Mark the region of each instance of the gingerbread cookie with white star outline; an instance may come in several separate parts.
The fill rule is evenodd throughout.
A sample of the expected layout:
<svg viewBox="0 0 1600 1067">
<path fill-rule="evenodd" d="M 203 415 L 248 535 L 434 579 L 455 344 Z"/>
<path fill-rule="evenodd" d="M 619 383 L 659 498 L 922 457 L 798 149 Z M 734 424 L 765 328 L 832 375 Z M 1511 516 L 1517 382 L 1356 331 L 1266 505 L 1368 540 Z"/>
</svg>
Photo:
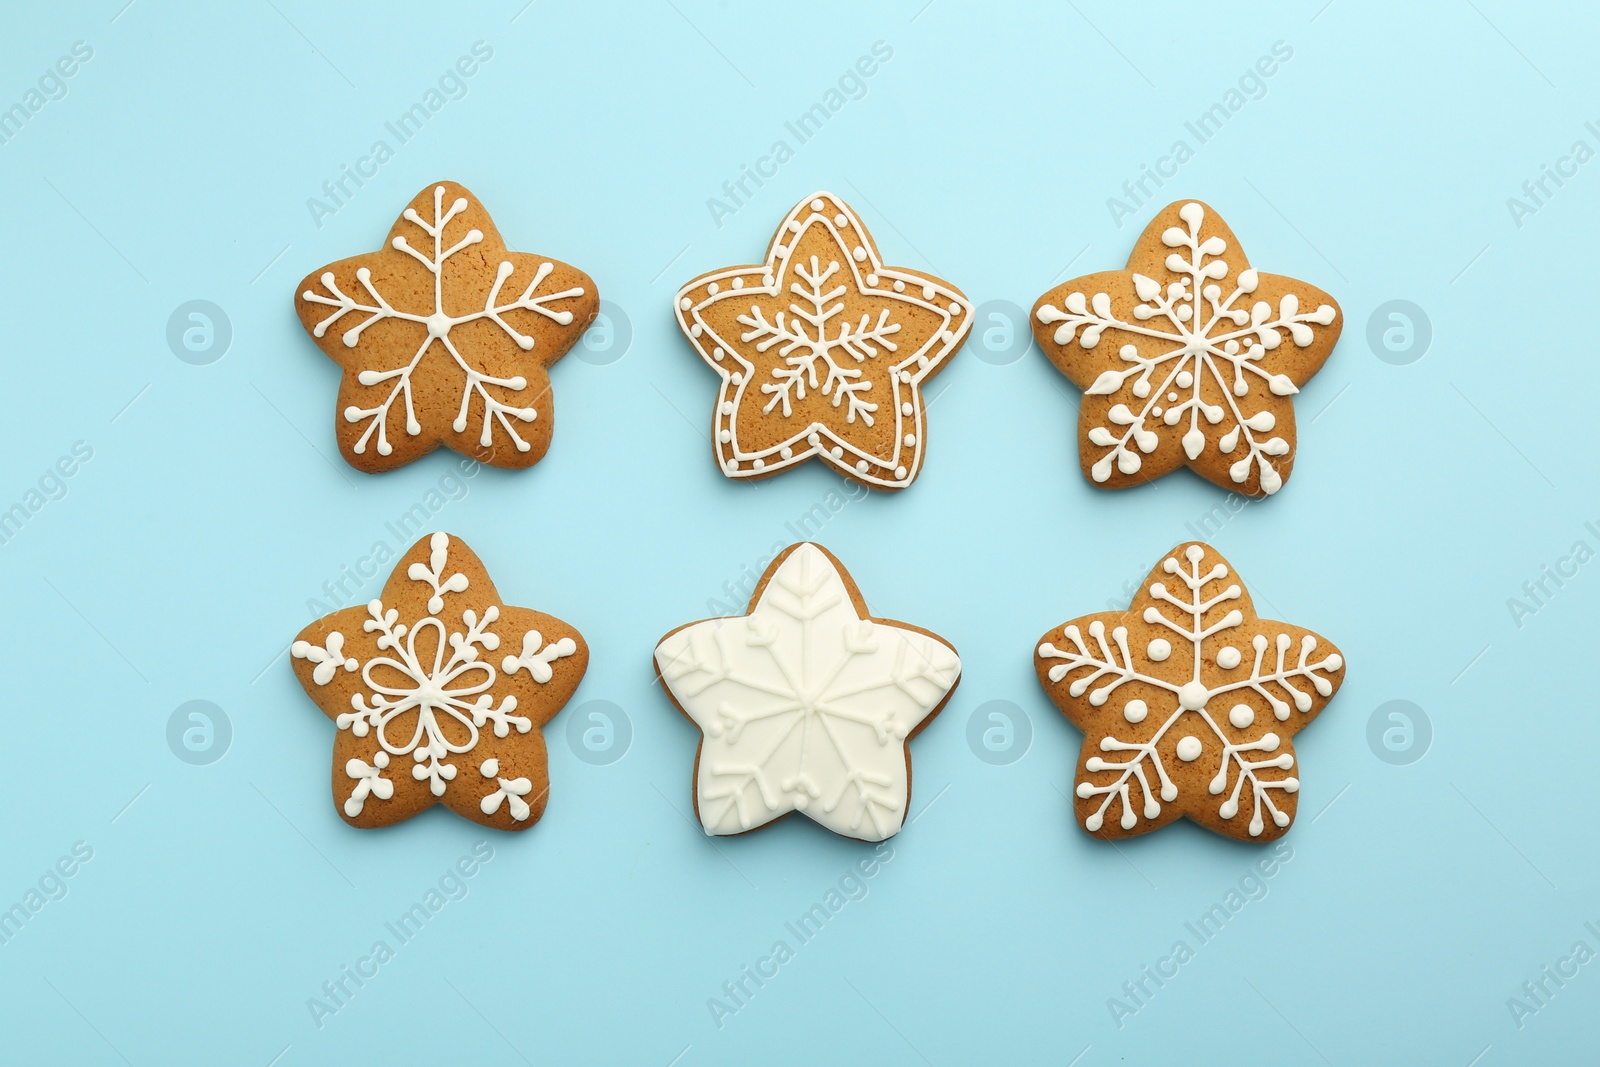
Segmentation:
<svg viewBox="0 0 1600 1067">
<path fill-rule="evenodd" d="M 680 288 L 674 303 L 679 326 L 721 381 L 713 414 L 712 439 L 717 466 L 730 478 L 749 481 L 779 473 L 816 456 L 847 477 L 878 490 L 898 490 L 909 486 L 923 467 L 926 433 L 924 386 L 961 347 L 971 329 L 972 305 L 959 290 L 931 274 L 885 265 L 873 239 L 854 211 L 838 197 L 821 191 L 797 203 L 777 229 L 763 264 L 726 268 L 701 275 Z"/>
<path fill-rule="evenodd" d="M 1343 680 L 1344 659 L 1332 643 L 1307 629 L 1258 617 L 1248 592 L 1221 554 L 1201 542 L 1172 549 L 1144 581 L 1127 612 L 1103 612 L 1080 617 L 1048 631 L 1035 647 L 1035 670 L 1049 697 L 1084 735 L 1074 793 L 1076 820 L 1091 836 L 1115 840 L 1147 833 L 1184 816 L 1217 833 L 1242 840 L 1271 841 L 1285 834 L 1294 819 L 1300 785 L 1292 737 L 1325 707 Z"/>
<path fill-rule="evenodd" d="M 526 830 L 542 817 L 549 790 L 548 758 L 541 729 L 573 695 L 588 666 L 588 649 L 577 629 L 545 613 L 503 604 L 481 561 L 462 541 L 440 531 L 419 541 L 400 559 L 377 600 L 331 613 L 303 629 L 291 646 L 293 670 L 309 696 L 336 725 L 331 781 L 335 805 L 351 826 L 374 829 L 403 821 L 438 803 L 471 820 L 499 830 Z"/>
<path fill-rule="evenodd" d="M 470 192 L 454 182 L 438 182 L 420 191 L 395 223 L 381 249 L 335 262 L 308 275 L 296 290 L 295 308 L 302 324 L 325 354 L 344 370 L 337 399 L 336 436 L 341 453 L 351 465 L 370 474 L 395 469 L 443 445 L 488 465 L 521 470 L 539 461 L 549 449 L 554 427 L 549 368 L 573 346 L 598 313 L 599 297 L 593 280 L 576 268 L 548 257 L 509 251 L 486 210 Z"/>
<path fill-rule="evenodd" d="M 761 576 L 746 615 L 703 620 L 675 628 L 659 641 L 653 659 L 661 684 L 676 708 L 702 731 L 693 771 L 695 811 L 707 836 L 746 834 L 798 810 L 835 834 L 867 841 L 882 841 L 899 832 L 907 817 L 911 784 L 909 741 L 943 709 L 959 682 L 961 663 L 953 647 L 929 630 L 872 615 L 840 560 L 819 545 L 800 542 L 781 553 Z"/>
<path fill-rule="evenodd" d="M 1106 489 L 1143 484 L 1184 465 L 1221 487 L 1256 497 L 1276 494 L 1290 475 L 1297 447 L 1292 396 L 1324 365 L 1339 336 L 1343 319 L 1332 296 L 1305 282 L 1252 269 L 1232 232 L 1215 211 L 1199 201 L 1177 201 L 1156 214 L 1136 243 L 1126 268 L 1076 278 L 1046 292 L 1033 307 L 1033 330 L 1040 349 L 1084 393 L 1079 412 L 1079 460 L 1086 479 Z"/>
</svg>

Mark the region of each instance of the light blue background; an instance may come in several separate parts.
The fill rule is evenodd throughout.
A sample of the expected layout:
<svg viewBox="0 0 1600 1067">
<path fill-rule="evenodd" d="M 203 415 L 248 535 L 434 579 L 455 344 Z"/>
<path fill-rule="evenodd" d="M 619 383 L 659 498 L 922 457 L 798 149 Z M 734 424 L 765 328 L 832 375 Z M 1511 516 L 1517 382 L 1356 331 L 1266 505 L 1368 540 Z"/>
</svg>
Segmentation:
<svg viewBox="0 0 1600 1067">
<path fill-rule="evenodd" d="M 1600 564 L 1588 564 L 1518 628 L 1506 600 L 1596 533 L 1594 218 L 1600 163 L 1591 163 L 1518 228 L 1505 200 L 1592 132 L 1596 18 L 1576 5 L 1473 2 L 1201 5 L 740 4 L 684 0 L 591 4 L 505 0 L 453 15 L 424 2 L 349 10 L 303 0 L 217 4 L 111 1 L 13 10 L 0 41 L 0 106 L 10 106 L 78 39 L 94 59 L 0 151 L 8 214 L 0 272 L 6 393 L 0 507 L 10 507 L 80 439 L 94 456 L 0 553 L 7 678 L 0 905 L 10 905 L 79 840 L 94 856 L 0 953 L 6 1058 L 19 1062 L 299 1064 L 446 1054 L 486 1063 L 1215 1063 L 1246 1054 L 1284 1063 L 1546 1063 L 1594 1056 L 1600 963 L 1589 963 L 1518 1029 L 1506 1001 L 1600 925 L 1593 780 L 1599 732 L 1592 679 Z M 843 483 L 816 464 L 752 488 L 718 475 L 705 437 L 714 380 L 674 329 L 669 295 L 692 274 L 758 257 L 785 209 L 818 187 L 850 199 L 891 261 L 940 273 L 974 298 L 1026 306 L 1062 277 L 1121 266 L 1145 220 L 1170 198 L 1202 196 L 1224 214 L 1258 267 L 1311 280 L 1341 299 L 1347 326 L 1331 361 L 1298 398 L 1300 458 L 1285 492 L 1234 517 L 1214 536 L 1270 613 L 1317 629 L 1341 645 L 1351 666 L 1340 696 L 1298 742 L 1304 786 L 1290 863 L 1119 1030 L 1106 1002 L 1159 957 L 1264 854 L 1183 824 L 1113 849 L 1074 828 L 1067 799 L 1079 736 L 1041 695 L 1029 651 L 1045 628 L 1115 601 L 1225 493 L 1183 472 L 1135 492 L 1095 492 L 1077 472 L 1075 393 L 1038 353 L 995 366 L 971 342 L 935 384 L 928 465 L 911 491 L 849 503 L 821 531 L 878 612 L 933 628 L 959 647 L 965 676 L 949 707 L 914 744 L 913 822 L 857 903 L 852 903 L 719 1030 L 706 1005 L 870 850 L 798 820 L 714 845 L 689 820 L 694 734 L 653 683 L 652 644 L 793 536 L 784 527 Z M 320 264 L 374 247 L 418 188 L 446 176 L 479 194 L 511 245 L 578 264 L 631 322 L 631 347 L 608 366 L 570 357 L 553 371 L 559 427 L 550 455 L 528 473 L 484 471 L 434 521 L 471 541 L 508 597 L 581 626 L 594 657 L 574 703 L 549 728 L 553 792 L 545 820 L 525 836 L 492 835 L 440 809 L 387 833 L 349 830 L 328 798 L 329 728 L 279 657 L 321 589 L 454 466 L 447 452 L 378 478 L 349 470 L 332 441 L 336 373 L 291 314 L 292 285 Z M 1294 55 L 1154 200 L 1116 227 L 1105 203 L 1281 39 Z M 319 230 L 305 205 L 479 39 L 494 59 Z M 321 1029 L 306 1003 L 483 839 L 495 859 Z M 705 205 L 880 39 L 894 58 L 720 229 Z M 167 717 L 189 699 L 214 700 L 232 721 L 232 747 L 209 767 L 184 764 L 167 747 Z M 197 297 L 225 308 L 235 336 L 220 362 L 193 367 L 166 346 L 168 314 Z M 1408 767 L 1382 762 L 1367 743 L 1368 716 L 1392 699 L 1415 701 L 1433 723 L 1432 751 Z M 616 702 L 632 721 L 632 749 L 608 767 L 580 762 L 567 742 L 568 717 L 597 698 Z M 1419 363 L 1386 364 L 1367 345 L 1367 318 L 1391 298 L 1425 308 L 1434 340 Z M 980 762 L 965 739 L 975 707 L 1011 700 L 1032 722 L 1031 749 L 1009 767 Z"/>
</svg>

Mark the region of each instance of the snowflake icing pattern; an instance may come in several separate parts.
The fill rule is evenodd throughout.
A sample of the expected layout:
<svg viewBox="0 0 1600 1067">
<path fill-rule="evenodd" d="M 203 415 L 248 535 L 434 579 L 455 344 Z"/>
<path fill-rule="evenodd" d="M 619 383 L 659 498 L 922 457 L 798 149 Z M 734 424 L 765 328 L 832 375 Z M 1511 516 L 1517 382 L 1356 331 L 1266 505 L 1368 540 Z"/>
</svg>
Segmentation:
<svg viewBox="0 0 1600 1067">
<path fill-rule="evenodd" d="M 430 218 L 407 206 L 400 219 L 415 229 L 409 235 L 398 222 L 384 251 L 329 266 L 314 277 L 320 292 L 308 283 L 299 295 L 303 305 L 333 309 L 321 318 L 308 318 L 307 327 L 319 342 L 330 335 L 345 349 L 358 349 L 367 330 L 381 323 L 405 323 L 419 329 L 420 339 L 405 362 L 388 368 L 352 367 L 356 384 L 374 390 L 344 407 L 341 419 L 362 428 L 353 441 L 340 440 L 357 457 L 374 448 L 380 458 L 395 452 L 390 415 L 398 413 L 405 436 L 444 439 L 442 431 L 420 421 L 414 400 L 436 344 L 462 378 L 458 410 L 448 427 L 457 435 L 466 435 L 475 408 L 480 419 L 476 441 L 478 458 L 497 463 L 493 447 L 498 429 L 517 453 L 530 454 L 535 446 L 518 429 L 539 417 L 535 403 L 548 387 L 543 367 L 563 355 L 593 316 L 593 282 L 564 264 L 507 251 L 481 208 L 461 188 L 446 206 L 447 184 L 432 187 Z M 490 374 L 483 354 L 457 341 L 466 325 L 481 322 L 492 325 L 497 332 L 475 335 L 477 345 L 491 344 L 499 361 L 507 361 L 511 347 L 527 353 L 539 343 L 530 320 L 513 318 L 524 311 L 562 327 L 578 326 L 545 339 L 545 351 L 524 360 L 509 359 L 518 373 Z M 458 315 L 446 309 L 463 301 L 446 276 L 463 277 L 449 261 L 479 245 L 479 258 L 498 261 L 493 281 L 478 306 Z M 384 272 L 400 295 L 387 297 L 374 269 L 377 259 L 402 255 L 418 264 L 428 274 L 421 286 L 432 291 L 427 306 L 408 309 L 405 297 L 417 295 L 411 279 L 401 277 L 393 261 Z M 577 276 L 589 284 L 540 292 L 557 271 L 564 277 Z M 515 299 L 505 285 L 512 275 L 537 263 Z M 499 457 L 500 465 L 522 466 L 538 456 Z M 482 223 L 463 229 L 465 219 L 447 236 L 451 224 L 468 214 Z M 358 262 L 351 281 L 340 282 L 341 269 Z"/>
<path fill-rule="evenodd" d="M 1185 461 L 1213 482 L 1254 495 L 1270 495 L 1281 489 L 1293 450 L 1292 405 L 1287 399 L 1322 365 L 1337 338 L 1339 310 L 1328 295 L 1303 283 L 1249 269 L 1237 247 L 1231 263 L 1225 225 L 1200 203 L 1189 202 L 1163 211 L 1139 240 L 1130 267 L 1141 262 L 1160 279 L 1131 269 L 1072 280 L 1042 297 L 1035 310 L 1039 344 L 1088 397 L 1107 397 L 1102 405 L 1082 405 L 1084 464 L 1096 483 L 1134 484 L 1154 452 L 1152 478 Z M 1108 338 L 1102 361 L 1088 355 Z M 1163 225 L 1175 207 L 1179 225 Z M 1082 355 L 1070 350 L 1075 339 Z"/>
<path fill-rule="evenodd" d="M 519 699 L 502 684 L 524 670 L 539 685 L 551 682 L 554 662 L 576 655 L 579 647 L 571 636 L 547 642 L 536 628 L 523 631 L 521 652 L 495 661 L 490 654 L 500 648 L 502 612 L 491 589 L 482 608 L 445 609 L 471 590 L 468 577 L 450 565 L 452 541 L 443 531 L 430 536 L 426 558 L 409 563 L 403 578 L 420 586 L 425 613 L 411 622 L 402 621 L 402 612 L 377 598 L 361 609 L 346 609 L 322 622 L 347 625 L 360 617 L 360 630 L 371 636 L 365 660 L 349 653 L 350 638 L 342 631 L 314 623 L 326 631 L 319 645 L 303 636 L 291 645 L 291 656 L 313 664 L 308 690 L 315 697 L 339 677 L 341 669 L 361 679 L 348 698 L 349 709 L 333 715 L 338 730 L 354 739 L 370 739 L 371 755 L 346 758 L 343 771 L 352 784 L 342 807 L 349 819 L 360 817 L 370 800 L 389 801 L 397 794 L 391 761 L 411 757 L 410 777 L 440 799 L 458 778 L 457 757 L 465 757 L 490 789 L 478 803 L 483 815 L 493 816 L 504 800 L 513 823 L 528 820 L 533 810 L 525 799 L 534 784 L 525 776 L 500 778 L 500 758 L 478 751 L 488 733 L 498 740 L 530 732 L 543 722 L 519 713 Z"/>
<path fill-rule="evenodd" d="M 885 265 L 863 224 L 847 204 L 826 192 L 801 200 L 781 224 L 764 264 L 728 268 L 701 276 L 681 287 L 675 304 L 680 326 L 702 357 L 722 378 L 713 424 L 717 463 L 730 478 L 762 478 L 817 456 L 851 478 L 883 490 L 905 488 L 921 469 L 925 432 L 922 387 L 962 345 L 971 327 L 972 306 L 958 290 L 927 274 Z"/>
<path fill-rule="evenodd" d="M 944 642 L 898 624 L 862 617 L 835 561 L 814 545 L 802 543 L 775 563 L 760 597 L 747 616 L 706 620 L 676 630 L 658 644 L 656 659 L 664 687 L 704 734 L 698 760 L 696 808 L 707 835 L 738 834 L 796 810 L 841 835 L 875 841 L 894 835 L 904 822 L 910 784 L 905 739 L 941 707 L 959 679 L 960 662 Z"/>
<path fill-rule="evenodd" d="M 1314 633 L 1255 617 L 1247 594 L 1222 558 L 1199 543 L 1176 548 L 1149 578 L 1127 614 L 1104 614 L 1077 619 L 1047 634 L 1037 647 L 1036 664 L 1047 693 L 1086 734 L 1076 795 L 1078 816 L 1089 833 L 1100 833 L 1114 816 L 1123 836 L 1149 831 L 1184 814 L 1219 832 L 1241 837 L 1236 818 L 1246 804 L 1251 811 L 1244 829 L 1250 838 L 1278 837 L 1290 824 L 1299 787 L 1290 737 L 1324 707 L 1340 683 L 1343 657 Z"/>
</svg>

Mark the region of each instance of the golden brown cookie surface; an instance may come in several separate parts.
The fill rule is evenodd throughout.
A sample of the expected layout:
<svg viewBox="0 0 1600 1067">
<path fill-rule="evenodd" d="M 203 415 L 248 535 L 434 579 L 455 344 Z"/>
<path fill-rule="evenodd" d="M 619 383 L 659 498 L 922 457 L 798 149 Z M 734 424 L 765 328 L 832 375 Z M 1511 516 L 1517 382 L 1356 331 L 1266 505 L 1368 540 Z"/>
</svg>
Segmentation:
<svg viewBox="0 0 1600 1067">
<path fill-rule="evenodd" d="M 546 748 L 540 728 L 564 706 L 586 671 L 589 652 L 579 632 L 561 620 L 529 609 L 504 605 L 481 562 L 462 541 L 442 532 L 421 539 L 401 558 L 377 600 L 330 614 L 306 627 L 291 646 L 293 669 L 307 693 L 337 726 L 332 773 L 333 797 L 346 822 L 363 829 L 392 825 L 439 803 L 469 819 L 497 829 L 522 830 L 537 822 L 545 807 L 549 786 Z"/>
<path fill-rule="evenodd" d="M 395 469 L 443 445 L 486 464 L 523 469 L 542 459 L 550 444 L 554 422 L 548 368 L 570 349 L 597 314 L 599 299 L 593 280 L 570 265 L 541 256 L 509 251 L 483 206 L 467 190 L 453 182 L 439 182 L 419 192 L 397 221 L 381 249 L 335 262 L 307 276 L 296 290 L 296 314 L 318 345 L 344 372 L 338 395 L 336 430 L 340 451 L 351 465 L 369 473 Z"/>
<path fill-rule="evenodd" d="M 767 477 L 817 456 L 846 476 L 878 490 L 902 489 L 915 480 L 923 461 L 926 431 L 923 386 L 961 346 L 971 328 L 972 306 L 959 290 L 932 275 L 884 264 L 872 238 L 854 211 L 836 196 L 820 192 L 799 202 L 779 226 L 763 264 L 725 268 L 700 276 L 680 288 L 675 304 L 679 325 L 702 358 L 721 377 L 711 431 L 717 464 L 730 479 Z"/>
<path fill-rule="evenodd" d="M 1267 842 L 1283 835 L 1294 818 L 1299 787 L 1292 737 L 1324 708 L 1343 680 L 1344 659 L 1333 645 L 1307 629 L 1258 617 L 1245 587 L 1221 555 L 1200 542 L 1175 547 L 1147 577 L 1126 613 L 1104 612 L 1078 618 L 1045 634 L 1035 649 L 1036 673 L 1051 699 L 1084 734 L 1075 791 L 1076 820 L 1093 836 L 1115 839 L 1140 835 L 1185 816 L 1222 835 Z"/>
<path fill-rule="evenodd" d="M 1306 282 L 1252 270 L 1231 230 L 1211 208 L 1197 201 L 1177 201 L 1158 213 L 1139 238 L 1125 268 L 1076 278 L 1043 294 L 1033 309 L 1033 332 L 1042 351 L 1084 394 L 1080 410 L 1080 463 L 1087 479 L 1109 489 L 1141 484 L 1185 465 L 1219 486 L 1257 497 L 1276 493 L 1291 474 L 1296 440 L 1292 395 L 1325 363 L 1338 338 L 1343 321 L 1334 298 Z"/>
</svg>

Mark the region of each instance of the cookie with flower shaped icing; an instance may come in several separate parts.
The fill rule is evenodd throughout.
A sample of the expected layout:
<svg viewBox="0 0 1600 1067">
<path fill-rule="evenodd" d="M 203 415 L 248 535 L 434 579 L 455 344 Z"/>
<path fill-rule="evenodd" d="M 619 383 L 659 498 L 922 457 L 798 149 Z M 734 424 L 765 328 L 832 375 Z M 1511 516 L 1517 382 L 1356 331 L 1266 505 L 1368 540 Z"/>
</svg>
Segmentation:
<svg viewBox="0 0 1600 1067">
<path fill-rule="evenodd" d="M 1218 833 L 1244 840 L 1270 841 L 1285 834 L 1294 819 L 1301 780 L 1292 737 L 1322 711 L 1342 683 L 1345 661 L 1335 646 L 1309 629 L 1258 617 L 1246 586 L 1220 554 L 1201 542 L 1173 548 L 1154 568 L 1125 612 L 1103 612 L 1080 617 L 1047 632 L 1035 646 L 1035 669 L 1049 697 L 1084 734 L 1074 793 L 1076 821 L 1093 836 L 1113 839 L 1137 836 L 1186 817 Z"/>
<path fill-rule="evenodd" d="M 392 825 L 440 803 L 468 819 L 499 830 L 527 830 L 545 810 L 549 786 L 546 748 L 541 729 L 569 700 L 587 668 L 588 650 L 578 630 L 548 614 L 504 604 L 479 558 L 461 540 L 439 531 L 417 542 L 399 561 L 377 600 L 327 615 L 303 629 L 291 646 L 293 668 L 306 693 L 336 725 L 331 786 L 335 805 L 347 823 L 364 829 Z"/>
<path fill-rule="evenodd" d="M 653 658 L 662 684 L 675 706 L 702 731 L 693 773 L 695 810 L 708 836 L 734 835 L 754 830 L 797 810 L 841 836 L 879 842 L 897 833 L 906 820 L 912 775 L 908 743 L 943 708 L 959 681 L 961 665 L 955 650 L 939 636 L 915 626 L 869 615 L 859 591 L 840 560 L 818 545 L 802 542 L 782 552 L 761 578 L 746 615 L 693 622 L 669 632 L 658 644 Z"/>
<path fill-rule="evenodd" d="M 1114 489 L 1141 484 L 1185 465 L 1216 484 L 1254 497 L 1275 494 L 1289 477 L 1295 458 L 1296 439 L 1293 395 L 1324 365 L 1339 336 L 1343 320 L 1334 298 L 1309 283 L 1252 269 L 1233 233 L 1212 208 L 1198 201 L 1179 201 L 1159 212 L 1135 244 L 1126 269 L 1077 277 L 1042 295 L 1033 311 L 1033 331 L 1041 350 L 1084 394 L 1079 414 L 1080 462 L 1085 475 L 1096 485 Z"/>
<path fill-rule="evenodd" d="M 340 451 L 351 465 L 370 473 L 398 468 L 443 445 L 485 463 L 504 468 L 528 468 L 549 449 L 554 425 L 549 368 L 571 348 L 598 312 L 599 297 L 593 280 L 576 268 L 548 257 L 509 251 L 482 204 L 455 182 L 438 182 L 420 191 L 395 223 L 381 249 L 335 262 L 308 275 L 296 289 L 296 311 L 305 329 L 343 372 L 337 400 L 336 435 Z"/>
<path fill-rule="evenodd" d="M 925 385 L 961 347 L 971 329 L 972 305 L 958 289 L 930 274 L 885 264 L 866 226 L 845 202 L 821 191 L 797 203 L 780 224 L 763 263 L 716 270 L 693 279 L 679 290 L 674 302 L 679 326 L 720 381 L 713 413 L 712 440 L 717 465 L 731 479 L 765 478 L 816 457 L 847 477 L 878 490 L 898 490 L 910 485 L 922 468 L 927 435 Z"/>
</svg>

